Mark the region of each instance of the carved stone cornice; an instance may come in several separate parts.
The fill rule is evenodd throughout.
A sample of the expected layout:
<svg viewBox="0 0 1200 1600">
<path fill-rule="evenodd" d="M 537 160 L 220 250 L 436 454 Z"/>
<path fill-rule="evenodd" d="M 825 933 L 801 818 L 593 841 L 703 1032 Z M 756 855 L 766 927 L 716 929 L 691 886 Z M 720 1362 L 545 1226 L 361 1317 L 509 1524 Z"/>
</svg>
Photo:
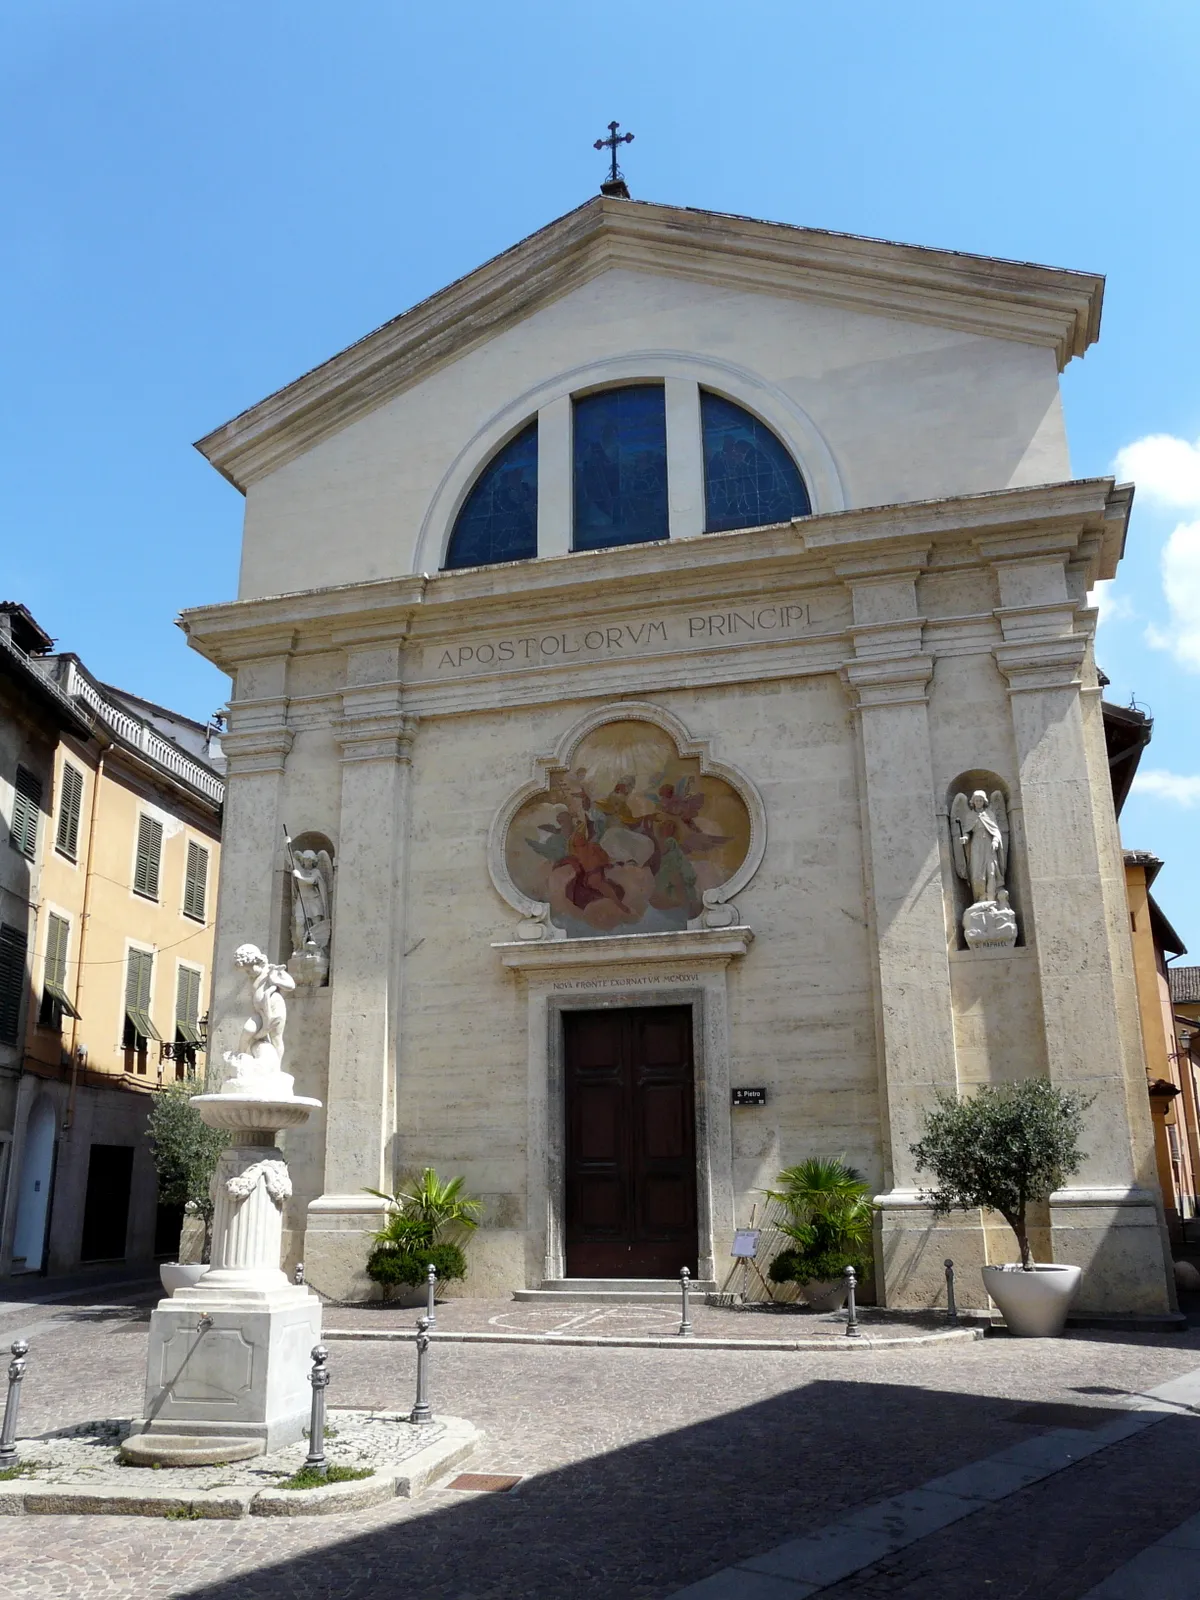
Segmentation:
<svg viewBox="0 0 1200 1600">
<path fill-rule="evenodd" d="M 222 735 L 222 750 L 227 760 L 227 776 L 231 778 L 268 773 L 279 773 L 283 771 L 294 740 L 294 732 L 286 726 L 275 726 L 229 731 Z"/>
<path fill-rule="evenodd" d="M 1054 637 L 997 645 L 992 652 L 999 669 L 1006 679 L 1010 695 L 1018 693 L 1079 688 L 1081 684 L 1081 669 L 1087 654 L 1089 640 L 1084 634 Z"/>
<path fill-rule="evenodd" d="M 854 709 L 860 713 L 869 710 L 928 704 L 927 688 L 934 671 L 933 659 L 924 653 L 908 656 L 849 661 L 842 666 L 839 674 L 849 693 Z"/>
<path fill-rule="evenodd" d="M 364 338 L 197 442 L 197 449 L 240 490 L 438 368 L 607 270 L 622 269 L 679 277 L 729 288 L 808 300 L 1052 348 L 1060 368 L 1097 338 L 1104 279 L 1093 275 L 668 206 L 597 196 Z"/>
<path fill-rule="evenodd" d="M 668 962 L 675 966 L 682 962 L 725 965 L 746 953 L 754 937 L 751 927 L 740 925 L 727 928 L 575 938 L 552 942 L 499 942 L 492 945 L 504 967 L 549 978 L 556 975 L 578 976 L 581 970 L 602 976 L 605 969 L 626 966 L 651 966 Z"/>
<path fill-rule="evenodd" d="M 388 712 L 358 716 L 343 716 L 333 719 L 332 727 L 341 751 L 341 762 L 392 761 L 405 765 L 411 763 L 411 751 L 419 718 L 409 713 Z"/>
</svg>

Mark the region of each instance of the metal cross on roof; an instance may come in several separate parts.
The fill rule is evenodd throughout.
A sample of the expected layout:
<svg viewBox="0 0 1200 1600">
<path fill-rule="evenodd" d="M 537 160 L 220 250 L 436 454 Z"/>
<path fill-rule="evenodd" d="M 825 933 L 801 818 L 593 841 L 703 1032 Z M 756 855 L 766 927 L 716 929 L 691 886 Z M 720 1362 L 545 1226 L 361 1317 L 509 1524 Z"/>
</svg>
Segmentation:
<svg viewBox="0 0 1200 1600">
<path fill-rule="evenodd" d="M 629 198 L 629 194 L 617 161 L 617 149 L 623 143 L 631 143 L 634 138 L 633 133 L 618 134 L 619 123 L 613 120 L 609 125 L 609 138 L 596 140 L 593 147 L 598 150 L 606 148 L 610 149 L 611 159 L 610 172 L 605 182 L 601 184 L 601 193 Z"/>
</svg>

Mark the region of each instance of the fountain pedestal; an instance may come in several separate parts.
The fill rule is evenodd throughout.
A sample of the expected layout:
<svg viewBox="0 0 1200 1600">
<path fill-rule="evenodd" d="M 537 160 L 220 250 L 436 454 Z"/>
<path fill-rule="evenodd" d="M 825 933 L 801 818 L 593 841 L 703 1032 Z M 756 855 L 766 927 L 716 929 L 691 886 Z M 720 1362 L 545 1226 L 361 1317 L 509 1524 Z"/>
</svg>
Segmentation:
<svg viewBox="0 0 1200 1600">
<path fill-rule="evenodd" d="M 191 1102 L 208 1125 L 230 1131 L 232 1138 L 216 1172 L 212 1264 L 196 1285 L 160 1302 L 151 1317 L 144 1418 L 121 1449 L 126 1461 L 150 1465 L 190 1465 L 243 1459 L 300 1439 L 310 1411 L 309 1353 L 321 1334 L 321 1305 L 312 1290 L 290 1284 L 280 1267 L 283 1203 L 292 1190 L 285 1161 L 274 1140 L 279 1130 L 302 1123 L 321 1102 L 292 1095 L 292 1078 L 277 1072 L 230 1079 L 220 1093 L 196 1096 Z"/>
</svg>

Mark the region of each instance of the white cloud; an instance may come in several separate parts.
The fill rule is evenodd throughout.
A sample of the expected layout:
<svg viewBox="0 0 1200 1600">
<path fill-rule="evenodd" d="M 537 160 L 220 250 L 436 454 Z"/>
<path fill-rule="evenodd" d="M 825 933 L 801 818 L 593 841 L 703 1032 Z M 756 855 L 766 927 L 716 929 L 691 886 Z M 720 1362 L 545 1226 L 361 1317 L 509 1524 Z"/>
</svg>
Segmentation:
<svg viewBox="0 0 1200 1600">
<path fill-rule="evenodd" d="M 1127 597 L 1112 593 L 1113 580 L 1100 580 L 1089 593 L 1087 602 L 1098 610 L 1097 626 L 1129 617 L 1135 614 L 1131 601 Z"/>
<path fill-rule="evenodd" d="M 1163 506 L 1200 511 L 1200 438 L 1194 444 L 1170 435 L 1149 435 L 1121 449 L 1117 454 L 1114 469 L 1119 479 L 1134 481 L 1139 496 L 1148 498 Z"/>
<path fill-rule="evenodd" d="M 1165 543 L 1160 560 L 1163 595 L 1170 615 L 1167 627 L 1151 623 L 1144 632 L 1147 645 L 1168 652 L 1188 671 L 1200 672 L 1200 519 L 1178 523 Z M 1200 439 L 1193 443 L 1170 435 L 1158 434 L 1139 439 L 1119 451 L 1113 468 L 1119 477 L 1133 479 L 1139 496 L 1163 507 L 1200 513 Z M 1102 620 L 1117 613 L 1104 611 L 1104 599 L 1099 599 Z"/>
<path fill-rule="evenodd" d="M 1164 769 L 1147 769 L 1137 771 L 1132 786 L 1133 790 L 1172 802 L 1186 808 L 1200 805 L 1200 776 L 1180 775 Z"/>
<path fill-rule="evenodd" d="M 1170 615 L 1170 627 L 1162 628 L 1152 624 L 1146 630 L 1146 642 L 1154 648 L 1168 651 L 1181 665 L 1192 671 L 1200 672 L 1200 521 L 1178 524 L 1167 540 L 1161 555 L 1162 588 Z"/>
</svg>

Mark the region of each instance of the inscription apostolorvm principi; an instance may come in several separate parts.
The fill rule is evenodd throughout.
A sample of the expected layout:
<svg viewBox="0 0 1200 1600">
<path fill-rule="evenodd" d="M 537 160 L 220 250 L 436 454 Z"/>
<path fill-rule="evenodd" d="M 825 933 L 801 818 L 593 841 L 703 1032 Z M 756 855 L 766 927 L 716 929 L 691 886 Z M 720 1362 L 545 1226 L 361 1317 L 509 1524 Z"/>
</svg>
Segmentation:
<svg viewBox="0 0 1200 1600">
<path fill-rule="evenodd" d="M 810 629 L 814 622 L 811 603 L 773 602 L 674 616 L 655 621 L 625 622 L 587 628 L 553 629 L 452 645 L 426 651 L 427 663 L 439 673 L 533 667 L 558 664 L 565 661 L 694 646 L 752 642 L 755 638 L 796 634 Z"/>
</svg>

